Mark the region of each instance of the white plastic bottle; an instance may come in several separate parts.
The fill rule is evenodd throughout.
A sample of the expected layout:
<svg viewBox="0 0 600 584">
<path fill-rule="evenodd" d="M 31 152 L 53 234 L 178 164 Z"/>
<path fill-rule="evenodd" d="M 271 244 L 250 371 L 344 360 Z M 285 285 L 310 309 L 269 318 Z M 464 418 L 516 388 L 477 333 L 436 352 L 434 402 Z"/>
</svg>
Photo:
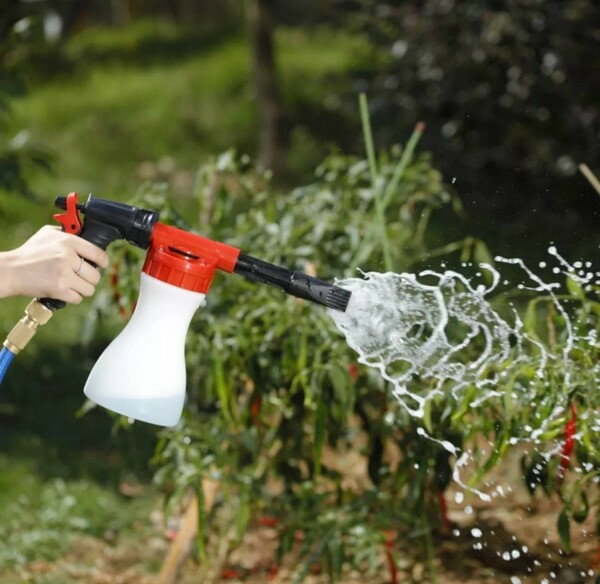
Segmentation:
<svg viewBox="0 0 600 584">
<path fill-rule="evenodd" d="M 203 304 L 217 267 L 231 272 L 240 250 L 157 222 L 154 227 L 150 245 L 141 276 L 139 299 L 133 316 L 125 328 L 103 353 L 92 370 L 84 389 L 86 396 L 103 407 L 131 418 L 163 426 L 173 426 L 179 421 L 184 404 L 186 389 L 185 338 L 193 313 Z"/>
<path fill-rule="evenodd" d="M 98 404 L 117 413 L 139 420 L 163 426 L 173 426 L 179 421 L 184 403 L 186 388 L 185 344 L 186 334 L 193 314 L 204 302 L 205 294 L 177 287 L 142 273 L 139 298 L 134 314 L 125 328 L 107 348 L 96 363 L 85 385 L 84 392 L 87 397 Z"/>
</svg>

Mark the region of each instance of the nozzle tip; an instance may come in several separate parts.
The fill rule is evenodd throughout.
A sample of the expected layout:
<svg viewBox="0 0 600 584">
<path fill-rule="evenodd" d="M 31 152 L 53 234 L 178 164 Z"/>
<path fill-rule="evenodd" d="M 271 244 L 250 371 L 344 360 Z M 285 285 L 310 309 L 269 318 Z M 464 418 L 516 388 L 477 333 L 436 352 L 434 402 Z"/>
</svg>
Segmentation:
<svg viewBox="0 0 600 584">
<path fill-rule="evenodd" d="M 351 296 L 351 292 L 336 286 L 332 286 L 329 290 L 325 299 L 325 305 L 329 308 L 345 312 L 346 310 Z"/>
</svg>

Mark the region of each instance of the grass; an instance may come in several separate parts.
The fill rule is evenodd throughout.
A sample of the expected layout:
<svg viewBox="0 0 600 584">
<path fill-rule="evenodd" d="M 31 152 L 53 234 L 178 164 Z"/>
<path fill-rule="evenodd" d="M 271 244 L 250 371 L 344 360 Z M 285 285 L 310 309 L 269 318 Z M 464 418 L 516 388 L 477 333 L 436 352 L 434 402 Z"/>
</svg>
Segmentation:
<svg viewBox="0 0 600 584">
<path fill-rule="evenodd" d="M 150 514 L 156 505 L 156 494 L 150 491 L 140 497 L 129 499 L 90 480 L 65 480 L 61 478 L 43 479 L 37 474 L 34 463 L 29 460 L 0 455 L 0 573 L 23 566 L 32 561 L 55 560 L 68 552 L 76 538 L 87 535 L 99 538 L 126 538 L 135 534 L 140 536 L 138 524 L 148 526 Z"/>
<path fill-rule="evenodd" d="M 79 69 L 72 77 L 63 77 L 34 88 L 29 95 L 14 105 L 13 132 L 27 126 L 35 139 L 50 146 L 57 154 L 56 174 L 52 178 L 39 173 L 32 182 L 37 191 L 50 198 L 58 192 L 76 190 L 111 197 L 126 198 L 133 193 L 140 181 L 138 170 L 141 162 L 157 160 L 167 155 L 174 158 L 179 166 L 194 169 L 204 157 L 232 147 L 252 153 L 256 150 L 257 122 L 248 43 L 243 38 L 234 38 L 194 50 L 174 61 L 159 59 L 141 64 L 123 60 L 101 61 L 92 67 Z M 322 109 L 323 79 L 327 80 L 333 92 L 348 70 L 365 62 L 369 50 L 364 39 L 321 29 L 310 33 L 284 29 L 278 36 L 279 58 L 278 66 L 287 111 L 297 111 L 303 103 L 312 108 L 315 103 Z M 113 30 L 115 47 L 121 46 L 120 33 Z M 313 160 L 308 160 L 304 171 L 312 168 Z M 102 48 L 107 41 L 101 36 Z M 72 42 L 82 44 L 77 38 Z"/>
</svg>

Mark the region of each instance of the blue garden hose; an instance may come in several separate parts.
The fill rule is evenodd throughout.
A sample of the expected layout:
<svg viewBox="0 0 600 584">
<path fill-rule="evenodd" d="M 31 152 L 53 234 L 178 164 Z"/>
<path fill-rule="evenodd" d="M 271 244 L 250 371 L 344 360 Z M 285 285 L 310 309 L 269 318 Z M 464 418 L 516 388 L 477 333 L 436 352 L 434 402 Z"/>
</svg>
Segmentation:
<svg viewBox="0 0 600 584">
<path fill-rule="evenodd" d="M 9 367 L 15 356 L 16 355 L 4 346 L 0 352 L 0 385 Z"/>
</svg>

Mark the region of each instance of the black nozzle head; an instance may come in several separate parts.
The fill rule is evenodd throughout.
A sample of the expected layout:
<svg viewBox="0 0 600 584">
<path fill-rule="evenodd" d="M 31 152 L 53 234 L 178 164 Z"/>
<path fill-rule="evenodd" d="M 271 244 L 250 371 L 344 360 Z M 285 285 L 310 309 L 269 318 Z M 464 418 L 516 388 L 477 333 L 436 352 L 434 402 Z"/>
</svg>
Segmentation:
<svg viewBox="0 0 600 584">
<path fill-rule="evenodd" d="M 337 286 L 333 285 L 330 289 L 327 296 L 325 305 L 329 308 L 345 312 L 348 306 L 352 293 L 348 290 L 341 288 Z"/>
<path fill-rule="evenodd" d="M 287 293 L 300 298 L 303 298 L 336 310 L 345 311 L 348 305 L 351 296 L 351 292 L 322 280 L 313 277 L 301 272 L 294 272 L 290 280 L 290 284 Z"/>
</svg>

